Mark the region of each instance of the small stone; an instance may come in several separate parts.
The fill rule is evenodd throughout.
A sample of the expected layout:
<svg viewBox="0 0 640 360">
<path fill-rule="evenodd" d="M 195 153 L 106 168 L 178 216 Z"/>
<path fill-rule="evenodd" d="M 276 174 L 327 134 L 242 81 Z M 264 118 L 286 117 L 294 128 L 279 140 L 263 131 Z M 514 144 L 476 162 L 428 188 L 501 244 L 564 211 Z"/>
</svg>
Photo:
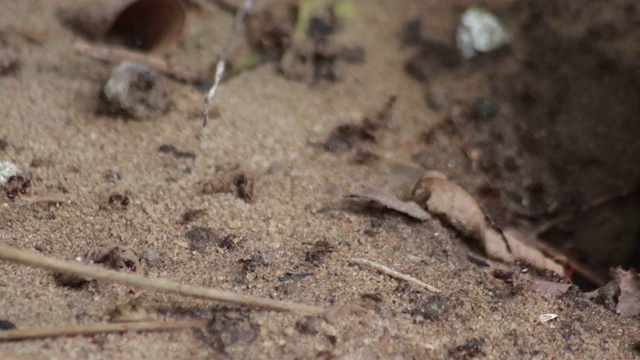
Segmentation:
<svg viewBox="0 0 640 360">
<path fill-rule="evenodd" d="M 160 254 L 157 250 L 151 249 L 147 249 L 143 251 L 141 255 L 141 259 L 145 261 L 149 267 L 153 267 L 153 266 L 157 265 L 161 258 Z"/>
<path fill-rule="evenodd" d="M 9 161 L 0 161 L 0 184 L 2 183 L 6 183 L 9 178 L 18 174 L 19 173 L 19 169 L 13 162 Z"/>
<path fill-rule="evenodd" d="M 506 44 L 510 41 L 510 36 L 499 18 L 485 9 L 478 7 L 470 7 L 463 13 L 456 35 L 458 49 L 461 55 L 465 58 L 471 58 L 480 53 L 485 53 L 499 48 Z"/>
<path fill-rule="evenodd" d="M 110 77 L 100 93 L 100 102 L 97 112 L 115 116 L 138 119 L 150 118 L 168 112 L 171 106 L 171 102 L 166 79 L 150 68 L 145 65 L 123 60 L 112 72 Z"/>
</svg>

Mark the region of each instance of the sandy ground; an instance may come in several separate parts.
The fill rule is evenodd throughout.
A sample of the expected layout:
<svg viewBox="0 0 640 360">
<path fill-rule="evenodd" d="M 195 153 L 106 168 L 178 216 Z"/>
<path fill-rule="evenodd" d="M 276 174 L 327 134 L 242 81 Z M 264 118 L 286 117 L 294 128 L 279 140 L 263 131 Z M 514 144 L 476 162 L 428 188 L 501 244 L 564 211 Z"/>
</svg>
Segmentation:
<svg viewBox="0 0 640 360">
<path fill-rule="evenodd" d="M 468 248 L 455 232 L 438 221 L 417 222 L 392 212 L 363 210 L 345 204 L 343 196 L 357 190 L 360 183 L 384 186 L 393 176 L 383 166 L 351 164 L 350 154 L 330 154 L 318 146 L 337 124 L 360 121 L 363 115 L 375 113 L 391 94 L 398 97 L 391 125 L 374 147 L 386 159 L 408 162 L 422 141 L 415 135 L 440 122 L 442 117 L 425 105 L 423 86 L 405 73 L 402 66 L 413 50 L 401 47 L 398 38 L 404 23 L 417 14 L 431 14 L 434 28 L 452 31 L 456 17 L 452 11 L 441 9 L 437 1 L 371 1 L 358 6 L 359 13 L 340 34 L 344 40 L 358 43 L 366 49 L 366 63 L 346 66 L 342 82 L 317 88 L 282 78 L 270 64 L 241 74 L 223 85 L 216 100 L 220 116 L 203 129 L 201 123 L 203 94 L 189 85 L 173 82 L 170 95 L 174 105 L 167 114 L 146 121 L 126 121 L 94 114 L 99 90 L 112 66 L 77 55 L 70 47 L 78 36 L 60 24 L 56 12 L 70 3 L 61 1 L 5 1 L 0 16 L 3 45 L 19 53 L 20 67 L 17 73 L 0 77 L 0 137 L 10 145 L 0 152 L 0 160 L 13 160 L 33 181 L 29 196 L 64 192 L 70 201 L 58 205 L 40 204 L 17 208 L 6 198 L 0 206 L 0 243 L 63 259 L 73 259 L 104 243 L 118 243 L 139 254 L 158 251 L 159 261 L 143 262 L 146 275 L 259 296 L 323 306 L 359 305 L 366 313 L 346 312 L 328 319 L 229 307 L 151 292 L 140 299 L 147 311 L 172 319 L 197 317 L 215 319 L 211 329 L 101 335 L 0 343 L 0 357 L 12 355 L 46 359 L 184 359 L 201 358 L 290 359 L 339 358 L 343 359 L 506 358 L 620 359 L 638 357 L 639 319 L 625 319 L 573 292 L 559 297 L 512 289 L 467 260 Z M 128 298 L 126 287 L 94 282 L 77 289 L 57 285 L 51 273 L 0 262 L 0 319 L 12 321 L 18 328 L 104 322 L 111 309 Z M 232 19 L 228 13 L 190 10 L 184 45 L 170 59 L 186 67 L 201 68 L 216 59 Z M 202 184 L 220 170 L 240 168 L 255 178 L 255 200 L 249 204 L 233 194 L 201 194 Z M 417 291 L 404 283 L 366 269 L 347 265 L 348 258 L 365 257 L 412 275 L 443 290 L 440 294 Z M 193 247 L 185 234 L 196 227 L 208 227 L 220 238 L 233 234 L 238 244 L 228 250 L 213 243 Z M 305 259 L 314 242 L 328 240 L 335 250 L 315 263 Z M 109 206 L 108 197 L 116 192 L 126 194 L 132 201 L 124 208 Z M 195 154 L 195 159 L 157 151 L 165 143 Z M 206 209 L 206 215 L 184 225 L 180 215 L 190 209 Z M 540 324 L 538 317 L 546 312 L 559 314 L 554 322 Z M 314 273 L 301 279 L 278 280 L 286 274 Z M 242 42 L 233 55 L 248 51 Z"/>
</svg>

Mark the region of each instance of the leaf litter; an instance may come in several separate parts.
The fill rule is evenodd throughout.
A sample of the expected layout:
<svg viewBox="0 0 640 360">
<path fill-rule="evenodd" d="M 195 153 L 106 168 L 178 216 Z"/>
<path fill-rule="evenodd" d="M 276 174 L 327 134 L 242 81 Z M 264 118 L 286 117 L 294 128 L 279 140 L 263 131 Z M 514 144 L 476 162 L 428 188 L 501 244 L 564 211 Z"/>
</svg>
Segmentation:
<svg viewBox="0 0 640 360">
<path fill-rule="evenodd" d="M 436 171 L 426 171 L 421 179 L 417 181 L 412 193 L 412 199 L 408 201 L 403 201 L 384 190 L 369 186 L 363 186 L 359 193 L 348 195 L 349 199 L 366 199 L 390 209 L 400 212 L 418 220 L 424 221 L 431 218 L 430 213 L 441 218 L 463 235 L 477 242 L 488 257 L 507 263 L 511 263 L 515 260 L 521 260 L 536 267 L 556 274 L 563 278 L 568 276 L 565 265 L 565 260 L 556 254 L 549 254 L 530 237 L 514 228 L 502 229 L 492 224 L 472 196 L 460 186 L 451 181 L 447 180 L 445 175 Z M 424 212 L 423 207 L 429 212 Z"/>
</svg>

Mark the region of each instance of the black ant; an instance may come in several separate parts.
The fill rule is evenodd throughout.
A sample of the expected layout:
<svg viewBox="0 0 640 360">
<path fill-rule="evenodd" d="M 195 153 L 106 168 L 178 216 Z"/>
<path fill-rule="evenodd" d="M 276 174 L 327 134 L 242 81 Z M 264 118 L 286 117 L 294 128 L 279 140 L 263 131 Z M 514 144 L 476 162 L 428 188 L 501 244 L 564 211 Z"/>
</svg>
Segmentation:
<svg viewBox="0 0 640 360">
<path fill-rule="evenodd" d="M 5 187 L 6 191 L 6 195 L 10 200 L 14 200 L 19 194 L 26 194 L 28 189 L 31 185 L 31 180 L 26 178 L 21 175 L 11 175 L 7 180 Z"/>
</svg>

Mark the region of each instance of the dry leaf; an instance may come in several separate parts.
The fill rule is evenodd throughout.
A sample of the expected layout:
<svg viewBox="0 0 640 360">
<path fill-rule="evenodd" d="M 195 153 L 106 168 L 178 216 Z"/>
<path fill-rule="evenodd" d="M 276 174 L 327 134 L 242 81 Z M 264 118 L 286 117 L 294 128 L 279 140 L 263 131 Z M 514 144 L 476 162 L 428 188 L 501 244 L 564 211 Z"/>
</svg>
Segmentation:
<svg viewBox="0 0 640 360">
<path fill-rule="evenodd" d="M 510 263 L 515 260 L 513 255 L 501 230 L 490 226 L 485 229 L 485 236 L 484 240 L 483 245 L 485 252 L 490 258 Z"/>
<path fill-rule="evenodd" d="M 564 293 L 572 286 L 571 284 L 554 282 L 544 280 L 536 279 L 532 281 L 532 282 L 529 288 L 537 291 L 543 293 L 554 295 L 560 295 Z"/>
<path fill-rule="evenodd" d="M 615 311 L 622 316 L 629 317 L 640 314 L 640 278 L 634 269 L 624 270 L 619 267 L 612 271 L 612 277 L 619 283 L 620 294 L 618 298 L 618 303 Z"/>
<path fill-rule="evenodd" d="M 485 235 L 485 222 L 483 213 L 472 196 L 459 186 L 452 182 L 442 178 L 440 173 L 428 172 L 423 177 L 416 185 L 413 192 L 413 199 L 419 204 L 425 204 L 428 211 L 445 217 L 448 222 L 458 230 L 464 234 L 478 240 L 484 245 Z"/>
<path fill-rule="evenodd" d="M 513 228 L 507 228 L 502 231 L 503 234 L 514 258 L 528 262 L 538 269 L 544 269 L 552 271 L 556 273 L 562 277 L 566 277 L 565 260 L 561 258 L 552 256 L 543 252 L 542 250 L 538 249 L 532 239 L 530 239 L 523 233 Z"/>
<path fill-rule="evenodd" d="M 484 214 L 472 196 L 459 186 L 452 182 L 447 180 L 443 174 L 433 171 L 427 171 L 416 185 L 413 192 L 413 199 L 420 204 L 424 204 L 430 212 L 441 215 L 460 232 L 479 241 L 486 254 L 491 258 L 509 263 L 516 259 L 525 261 L 540 269 L 546 269 L 554 272 L 565 277 L 564 259 L 559 259 L 543 252 L 537 242 L 530 239 L 524 234 L 514 229 L 502 230 L 486 223 Z"/>
<path fill-rule="evenodd" d="M 351 194 L 347 196 L 350 198 L 373 201 L 385 207 L 405 214 L 413 218 L 424 221 L 431 218 L 431 216 L 417 204 L 412 201 L 405 202 L 400 200 L 395 196 L 381 189 L 368 186 L 363 186 L 360 192 L 356 194 Z"/>
</svg>

